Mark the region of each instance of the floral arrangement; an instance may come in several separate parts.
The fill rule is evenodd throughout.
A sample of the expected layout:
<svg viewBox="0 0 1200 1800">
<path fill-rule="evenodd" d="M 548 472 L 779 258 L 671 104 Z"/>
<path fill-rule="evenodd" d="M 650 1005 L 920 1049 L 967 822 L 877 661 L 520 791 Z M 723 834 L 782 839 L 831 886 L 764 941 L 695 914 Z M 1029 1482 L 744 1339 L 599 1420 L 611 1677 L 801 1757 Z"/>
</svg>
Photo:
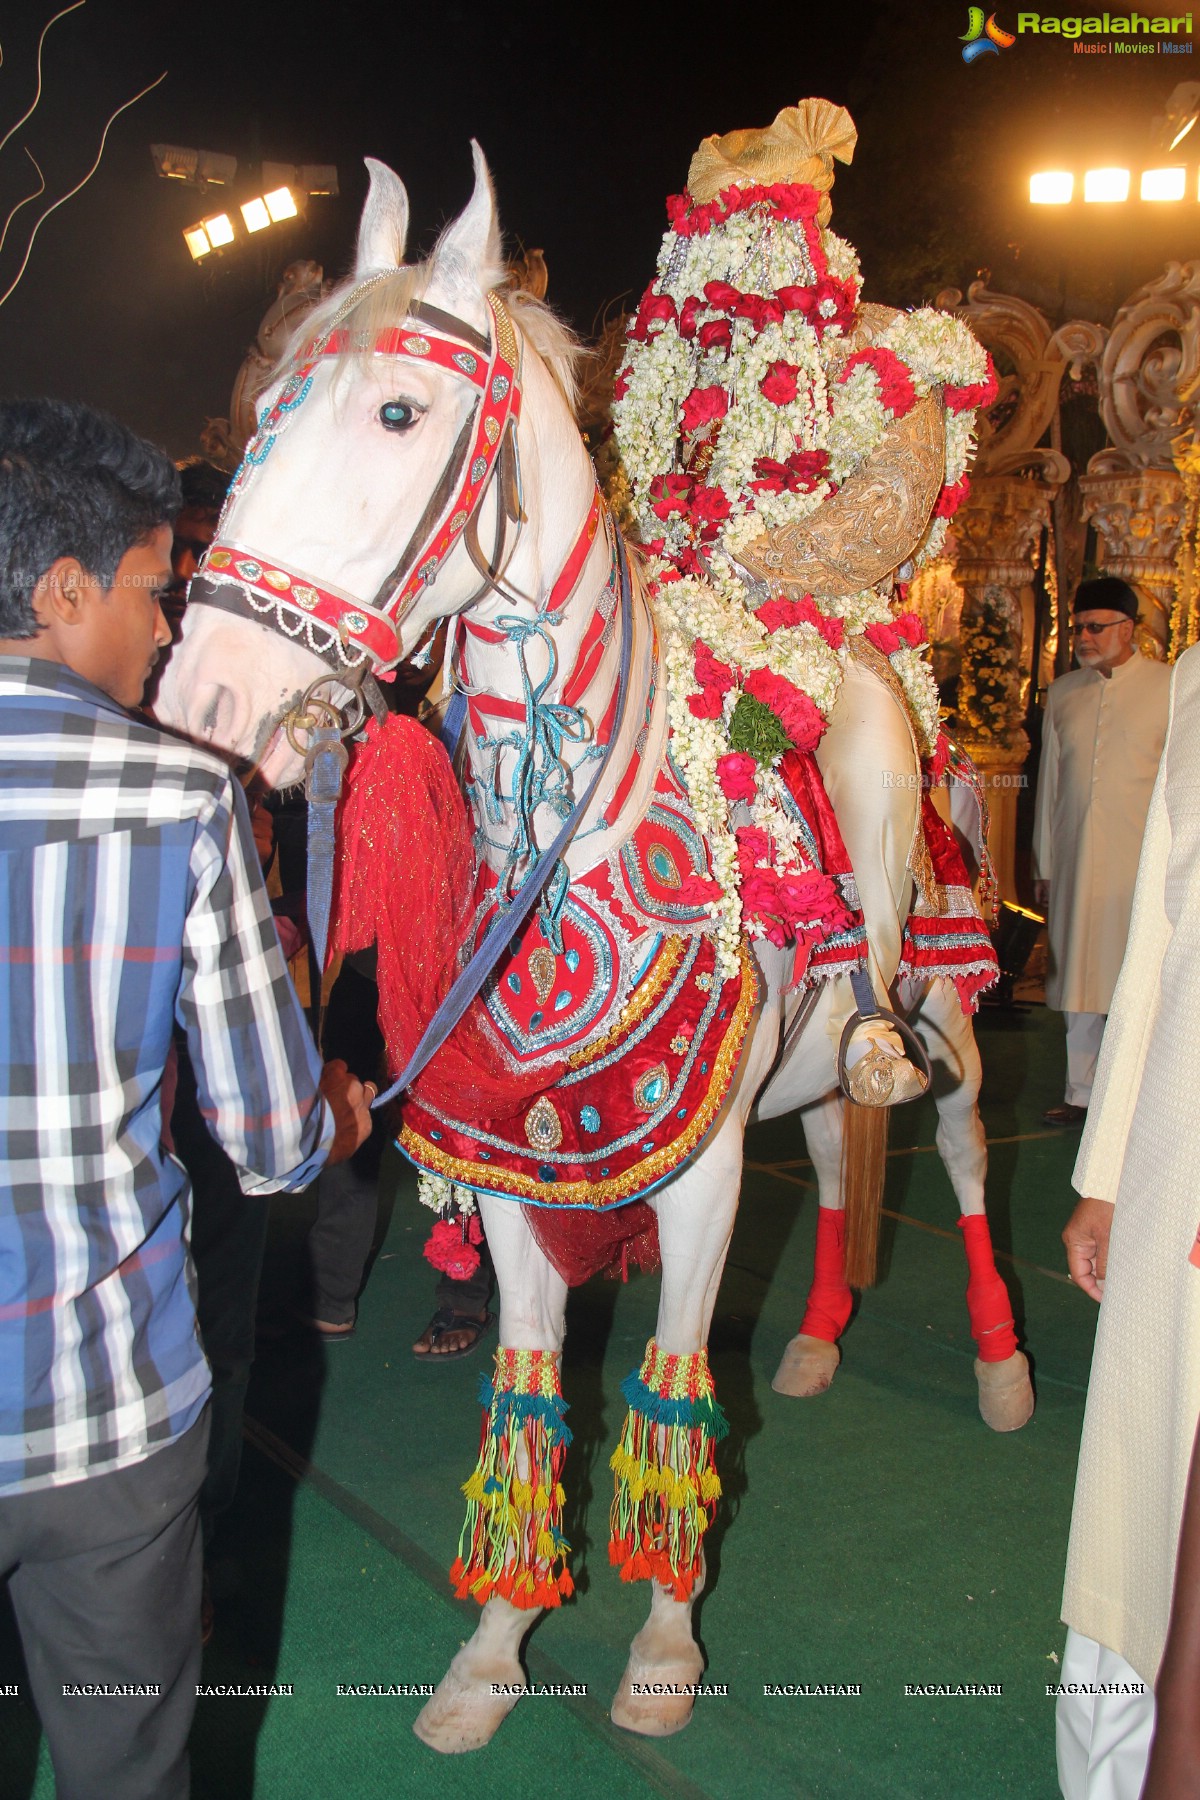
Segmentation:
<svg viewBox="0 0 1200 1800">
<path fill-rule="evenodd" d="M 711 899 L 723 971 L 732 971 L 741 930 L 775 940 L 835 926 L 840 904 L 831 883 L 808 867 L 778 767 L 786 752 L 816 749 L 839 692 L 847 633 L 861 633 L 891 662 L 908 699 L 923 753 L 934 753 L 939 704 L 921 621 L 874 588 L 840 599 L 770 597 L 742 571 L 738 555 L 766 531 L 811 516 L 872 455 L 889 426 L 940 388 L 945 420 L 945 481 L 915 559 L 922 562 L 940 551 L 949 520 L 965 498 L 976 411 L 996 395 L 990 360 L 963 324 L 930 308 L 897 317 L 870 347 L 851 352 L 846 336 L 857 316 L 862 279 L 853 247 L 816 222 L 822 195 L 805 183 L 732 186 L 702 205 L 686 193 L 668 201 L 669 222 L 656 273 L 628 330 L 630 353 L 614 389 L 614 425 L 633 526 L 647 548 L 665 646 L 672 747 L 701 827 L 711 841 L 717 890 Z M 729 809 L 741 802 L 750 820 L 734 827 Z"/>
<path fill-rule="evenodd" d="M 964 618 L 960 637 L 962 656 L 957 712 L 967 736 L 978 742 L 1006 745 L 1022 725 L 1021 688 L 1022 680 L 1014 632 L 1001 609 L 985 604 L 973 618 Z"/>
</svg>

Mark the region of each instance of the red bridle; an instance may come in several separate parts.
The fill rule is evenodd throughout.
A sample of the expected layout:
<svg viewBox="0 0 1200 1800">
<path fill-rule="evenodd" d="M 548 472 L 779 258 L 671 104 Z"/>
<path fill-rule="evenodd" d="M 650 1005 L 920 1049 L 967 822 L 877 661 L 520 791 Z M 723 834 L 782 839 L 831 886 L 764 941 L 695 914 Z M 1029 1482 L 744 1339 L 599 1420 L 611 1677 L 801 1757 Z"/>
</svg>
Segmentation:
<svg viewBox="0 0 1200 1800">
<path fill-rule="evenodd" d="M 475 386 L 480 394 L 410 541 L 369 603 L 218 534 L 193 580 L 188 601 L 239 613 L 248 611 L 290 640 L 302 644 L 341 674 L 369 660 L 376 675 L 400 662 L 399 626 L 419 594 L 435 579 L 480 508 L 507 445 L 513 458 L 521 404 L 519 340 L 500 295 L 489 291 L 486 298 L 492 322 L 491 343 L 469 325 L 423 302 L 412 305 L 404 323 L 378 335 L 372 353 L 389 357 L 404 356 L 433 362 Z M 355 348 L 349 332 L 336 326 L 314 344 L 261 419 L 230 494 L 233 500 L 256 465 L 264 461 L 280 428 L 304 400 L 319 359 Z M 346 301 L 347 312 L 362 294 L 361 286 Z"/>
</svg>

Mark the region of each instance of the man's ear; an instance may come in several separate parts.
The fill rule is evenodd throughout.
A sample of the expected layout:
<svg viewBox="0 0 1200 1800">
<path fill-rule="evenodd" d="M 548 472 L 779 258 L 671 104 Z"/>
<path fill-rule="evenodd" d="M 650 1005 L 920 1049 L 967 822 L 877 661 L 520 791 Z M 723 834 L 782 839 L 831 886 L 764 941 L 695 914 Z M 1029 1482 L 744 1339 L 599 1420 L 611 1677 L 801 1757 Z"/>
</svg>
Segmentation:
<svg viewBox="0 0 1200 1800">
<path fill-rule="evenodd" d="M 77 558 L 67 556 L 56 559 L 39 579 L 31 597 L 33 611 L 40 627 L 44 629 L 59 624 L 70 627 L 80 623 L 86 592 L 95 585 Z"/>
</svg>

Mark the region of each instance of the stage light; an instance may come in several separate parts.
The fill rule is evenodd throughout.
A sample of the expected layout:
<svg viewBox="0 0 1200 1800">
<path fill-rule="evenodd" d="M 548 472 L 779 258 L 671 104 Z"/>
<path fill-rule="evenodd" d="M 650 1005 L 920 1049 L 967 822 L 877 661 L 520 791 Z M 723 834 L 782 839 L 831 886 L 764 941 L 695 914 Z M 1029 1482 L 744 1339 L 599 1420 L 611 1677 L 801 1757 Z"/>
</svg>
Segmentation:
<svg viewBox="0 0 1200 1800">
<path fill-rule="evenodd" d="M 264 204 L 272 222 L 280 222 L 286 219 L 296 217 L 298 212 L 296 202 L 289 188 L 281 187 L 266 193 L 263 197 Z"/>
<path fill-rule="evenodd" d="M 1185 196 L 1186 171 L 1182 166 L 1143 170 L 1140 180 L 1140 198 L 1147 201 L 1179 201 Z"/>
<path fill-rule="evenodd" d="M 264 201 L 261 197 L 242 204 L 240 209 L 248 232 L 254 233 L 268 227 L 272 221 Z"/>
<path fill-rule="evenodd" d="M 296 165 L 264 161 L 261 172 L 262 184 L 265 191 L 287 186 L 294 195 L 326 197 L 336 197 L 339 192 L 337 167 L 333 165 L 315 164 Z"/>
<path fill-rule="evenodd" d="M 220 213 L 203 220 L 203 228 L 207 234 L 211 247 L 215 249 L 222 247 L 234 241 L 235 234 L 232 222 L 227 214 Z"/>
<path fill-rule="evenodd" d="M 183 230 L 183 235 L 188 249 L 194 260 L 199 261 L 211 251 L 212 245 L 203 224 L 198 223 Z"/>
<path fill-rule="evenodd" d="M 1084 176 L 1084 202 L 1123 202 L 1129 197 L 1130 173 L 1127 168 L 1107 167 L 1087 171 Z"/>
<path fill-rule="evenodd" d="M 1030 180 L 1030 201 L 1034 204 L 1066 204 L 1073 198 L 1074 177 L 1071 173 L 1062 171 L 1044 171 L 1033 175 Z"/>
<path fill-rule="evenodd" d="M 231 183 L 236 175 L 237 159 L 230 155 L 175 145 L 153 144 L 150 148 L 156 171 L 161 178 L 184 181 L 198 187 L 225 186 Z"/>
</svg>

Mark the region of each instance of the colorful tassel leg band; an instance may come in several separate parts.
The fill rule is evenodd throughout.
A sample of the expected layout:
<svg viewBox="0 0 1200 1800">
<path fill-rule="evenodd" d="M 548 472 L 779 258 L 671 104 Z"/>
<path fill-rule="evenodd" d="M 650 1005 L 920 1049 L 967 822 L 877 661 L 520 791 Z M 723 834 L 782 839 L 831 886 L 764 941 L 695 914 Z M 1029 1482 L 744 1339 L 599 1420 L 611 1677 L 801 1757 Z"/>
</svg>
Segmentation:
<svg viewBox="0 0 1200 1800">
<path fill-rule="evenodd" d="M 962 1215 L 958 1222 L 963 1234 L 968 1266 L 968 1282 L 966 1294 L 971 1333 L 976 1343 L 979 1359 L 983 1362 L 1000 1362 L 1012 1356 L 1017 1348 L 1011 1300 L 1007 1288 L 995 1266 L 988 1222 L 985 1215 Z"/>
<path fill-rule="evenodd" d="M 813 1282 L 810 1288 L 800 1333 L 836 1344 L 848 1322 L 853 1303 L 852 1292 L 845 1279 L 845 1212 L 841 1209 L 818 1206 Z"/>
<path fill-rule="evenodd" d="M 705 1349 L 686 1356 L 666 1355 L 651 1338 L 640 1370 L 627 1377 L 621 1387 L 629 1408 L 621 1442 L 610 1461 L 616 1480 L 610 1519 L 609 1561 L 620 1568 L 622 1580 L 656 1579 L 680 1600 L 688 1599 L 702 1567 L 702 1537 L 711 1522 L 721 1490 L 714 1459 L 715 1443 L 728 1434 L 728 1422 L 716 1400 Z"/>
<path fill-rule="evenodd" d="M 571 1434 L 564 1421 L 566 1406 L 561 1393 L 558 1359 L 554 1353 L 501 1348 L 496 1352 L 494 1380 L 483 1377 L 480 1396 L 484 1411 L 478 1466 L 463 1488 L 468 1504 L 456 1559 L 449 1573 L 458 1598 L 472 1597 L 482 1604 L 495 1594 L 522 1608 L 553 1607 L 574 1591 L 565 1563 L 570 1550 L 561 1529 L 564 1497 L 560 1476 Z"/>
</svg>

